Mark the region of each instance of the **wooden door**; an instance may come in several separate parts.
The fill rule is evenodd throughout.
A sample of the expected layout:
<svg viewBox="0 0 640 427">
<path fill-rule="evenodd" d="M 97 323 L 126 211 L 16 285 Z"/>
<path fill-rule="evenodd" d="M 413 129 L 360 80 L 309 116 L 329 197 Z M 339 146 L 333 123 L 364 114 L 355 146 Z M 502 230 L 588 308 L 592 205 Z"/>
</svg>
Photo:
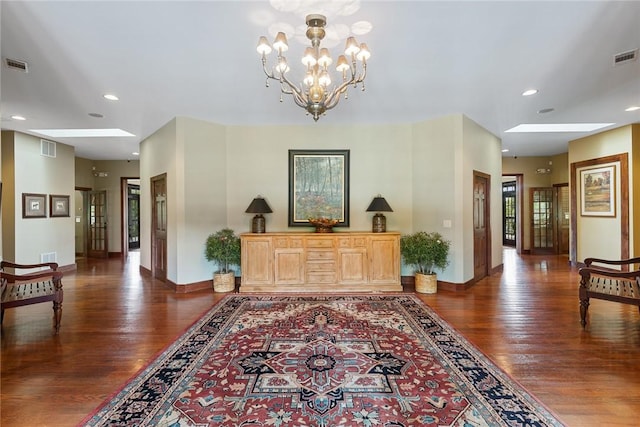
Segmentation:
<svg viewBox="0 0 640 427">
<path fill-rule="evenodd" d="M 481 279 L 489 274 L 490 260 L 490 210 L 490 176 L 474 170 L 473 195 L 473 213 L 474 235 L 474 281 Z"/>
<path fill-rule="evenodd" d="M 152 265 L 151 268 L 153 277 L 165 281 L 167 276 L 167 206 L 166 183 L 166 174 L 151 178 L 152 211 L 151 260 Z"/>
<path fill-rule="evenodd" d="M 570 197 L 568 183 L 554 185 L 555 194 L 554 203 L 556 236 L 555 245 L 557 254 L 568 254 L 569 252 L 570 215 Z"/>
<path fill-rule="evenodd" d="M 104 191 L 88 191 L 89 198 L 87 216 L 88 214 L 88 223 L 87 256 L 91 258 L 108 258 L 108 240 L 107 217 L 107 193 L 105 189 Z"/>
<path fill-rule="evenodd" d="M 535 187 L 530 189 L 530 208 L 531 216 L 530 243 L 531 253 L 536 254 L 555 253 L 554 237 L 554 211 L 553 207 L 554 201 L 554 188 L 550 187 Z"/>
</svg>

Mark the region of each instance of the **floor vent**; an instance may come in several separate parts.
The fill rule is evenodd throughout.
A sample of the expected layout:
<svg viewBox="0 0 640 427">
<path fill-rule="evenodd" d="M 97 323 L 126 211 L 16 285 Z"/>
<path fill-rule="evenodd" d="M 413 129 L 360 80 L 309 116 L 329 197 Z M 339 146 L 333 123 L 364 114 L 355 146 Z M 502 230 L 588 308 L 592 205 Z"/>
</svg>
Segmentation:
<svg viewBox="0 0 640 427">
<path fill-rule="evenodd" d="M 7 58 L 5 58 L 5 63 L 8 68 L 20 71 L 25 73 L 28 72 L 28 65 L 26 62 L 18 60 Z"/>
<path fill-rule="evenodd" d="M 43 156 L 52 157 L 56 157 L 56 143 L 48 140 L 41 139 L 41 155 Z"/>
<path fill-rule="evenodd" d="M 52 252 L 48 253 L 42 253 L 40 257 L 41 259 L 41 263 L 57 262 L 57 253 L 55 252 Z"/>
<path fill-rule="evenodd" d="M 637 58 L 638 49 L 633 50 L 617 54 L 614 57 L 614 65 L 620 65 L 620 64 L 636 60 Z"/>
</svg>

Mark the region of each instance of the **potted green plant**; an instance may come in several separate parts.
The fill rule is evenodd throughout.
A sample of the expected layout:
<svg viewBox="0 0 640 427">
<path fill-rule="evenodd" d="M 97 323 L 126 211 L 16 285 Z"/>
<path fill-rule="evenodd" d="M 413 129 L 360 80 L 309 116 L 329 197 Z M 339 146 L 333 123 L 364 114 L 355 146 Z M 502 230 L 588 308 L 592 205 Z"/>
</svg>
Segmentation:
<svg viewBox="0 0 640 427">
<path fill-rule="evenodd" d="M 230 228 L 224 228 L 208 236 L 205 245 L 205 258 L 216 263 L 218 268 L 213 275 L 213 287 L 215 292 L 228 292 L 235 289 L 235 273 L 231 268 L 232 265 L 240 265 L 240 239 Z"/>
<path fill-rule="evenodd" d="M 415 281 L 416 292 L 427 293 L 435 293 L 437 290 L 437 277 L 434 269 L 444 270 L 449 263 L 448 254 L 449 256 L 450 242 L 444 239 L 441 234 L 434 232 L 429 233 L 422 231 L 411 234 L 403 235 L 400 242 L 402 258 L 406 264 L 414 267 Z"/>
</svg>

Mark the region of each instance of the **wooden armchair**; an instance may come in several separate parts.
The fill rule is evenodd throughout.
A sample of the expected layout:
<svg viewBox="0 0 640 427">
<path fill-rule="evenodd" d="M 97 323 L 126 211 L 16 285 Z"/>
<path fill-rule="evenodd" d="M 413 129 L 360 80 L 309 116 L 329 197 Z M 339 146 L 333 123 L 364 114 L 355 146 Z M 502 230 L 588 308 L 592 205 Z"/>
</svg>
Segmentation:
<svg viewBox="0 0 640 427">
<path fill-rule="evenodd" d="M 640 308 L 640 257 L 623 260 L 609 260 L 594 258 L 586 258 L 584 262 L 586 266 L 578 270 L 581 277 L 579 290 L 581 325 L 586 326 L 586 317 L 590 298 L 594 298 L 622 303 L 635 305 Z M 615 270 L 606 266 L 622 266 L 624 270 Z M 605 264 L 605 266 L 594 266 L 593 263 L 600 264 Z"/>
<path fill-rule="evenodd" d="M 63 292 L 62 281 L 63 273 L 58 271 L 58 263 L 24 264 L 17 264 L 3 260 L 0 264 L 0 286 L 1 290 L 0 303 L 1 312 L 0 317 L 0 324 L 3 319 L 5 309 L 15 307 L 50 301 L 53 302 L 55 333 L 59 333 L 62 312 Z M 48 269 L 23 274 L 19 274 L 20 270 L 43 268 L 44 266 Z M 8 273 L 5 269 L 12 269 L 13 273 Z"/>
</svg>

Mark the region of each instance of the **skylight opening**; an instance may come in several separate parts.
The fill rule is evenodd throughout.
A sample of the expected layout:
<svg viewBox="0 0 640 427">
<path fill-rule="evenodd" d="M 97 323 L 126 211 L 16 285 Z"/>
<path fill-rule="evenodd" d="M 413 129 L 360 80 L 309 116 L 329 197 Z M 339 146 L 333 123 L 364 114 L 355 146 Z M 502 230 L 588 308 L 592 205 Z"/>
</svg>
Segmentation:
<svg viewBox="0 0 640 427">
<path fill-rule="evenodd" d="M 616 124 L 614 123 L 571 123 L 557 124 L 552 123 L 548 124 L 521 124 L 505 131 L 507 133 L 522 133 L 545 132 L 588 132 L 604 128 Z"/>
<path fill-rule="evenodd" d="M 121 129 L 33 129 L 30 131 L 51 137 L 66 138 L 83 137 L 87 138 L 96 137 L 133 137 L 135 135 Z"/>
</svg>

